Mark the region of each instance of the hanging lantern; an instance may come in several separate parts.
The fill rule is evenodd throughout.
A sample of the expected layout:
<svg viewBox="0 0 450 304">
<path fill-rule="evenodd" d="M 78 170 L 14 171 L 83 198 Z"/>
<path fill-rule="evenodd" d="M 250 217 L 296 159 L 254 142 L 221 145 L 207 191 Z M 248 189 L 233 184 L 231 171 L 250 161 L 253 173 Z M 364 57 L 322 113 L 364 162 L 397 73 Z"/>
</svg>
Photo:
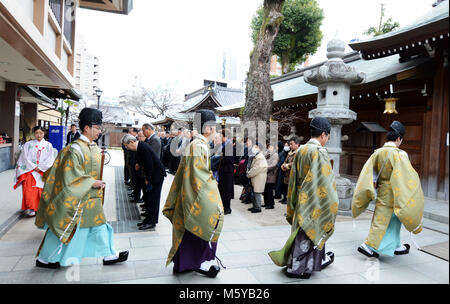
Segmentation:
<svg viewBox="0 0 450 304">
<path fill-rule="evenodd" d="M 396 109 L 396 103 L 398 100 L 398 98 L 390 97 L 391 98 L 386 98 L 384 99 L 385 103 L 385 112 L 384 110 L 383 114 L 398 114 L 398 113 Z"/>
</svg>

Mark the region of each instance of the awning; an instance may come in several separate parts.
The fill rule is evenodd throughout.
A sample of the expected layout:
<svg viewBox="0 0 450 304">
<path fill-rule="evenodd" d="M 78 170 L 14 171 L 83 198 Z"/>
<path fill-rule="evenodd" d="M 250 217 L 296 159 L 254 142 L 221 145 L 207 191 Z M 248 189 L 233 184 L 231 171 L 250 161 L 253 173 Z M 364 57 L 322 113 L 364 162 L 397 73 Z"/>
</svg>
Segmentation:
<svg viewBox="0 0 450 304">
<path fill-rule="evenodd" d="M 38 99 L 44 102 L 48 103 L 53 106 L 57 106 L 57 102 L 56 101 L 51 99 L 38 89 L 37 87 L 33 86 L 23 86 L 23 90 L 24 89 L 33 96 Z"/>
<path fill-rule="evenodd" d="M 384 133 L 388 131 L 382 127 L 382 126 L 375 122 L 361 122 L 361 124 L 356 130 L 356 132 L 365 132 L 380 133 Z"/>
<path fill-rule="evenodd" d="M 39 87 L 39 90 L 43 93 L 50 98 L 55 99 L 69 99 L 73 100 L 78 101 L 82 99 L 82 95 L 74 88 L 69 89 L 49 88 L 43 87 Z"/>
</svg>

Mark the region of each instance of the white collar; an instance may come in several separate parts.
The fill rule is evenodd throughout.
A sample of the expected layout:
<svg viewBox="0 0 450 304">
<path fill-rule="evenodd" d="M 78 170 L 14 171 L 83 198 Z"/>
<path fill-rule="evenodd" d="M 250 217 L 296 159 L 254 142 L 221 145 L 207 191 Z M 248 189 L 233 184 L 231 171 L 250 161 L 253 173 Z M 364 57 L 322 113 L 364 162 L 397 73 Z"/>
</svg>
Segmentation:
<svg viewBox="0 0 450 304">
<path fill-rule="evenodd" d="M 388 142 L 386 142 L 383 147 L 392 147 L 396 148 L 396 146 L 394 142 L 390 141 Z"/>
<path fill-rule="evenodd" d="M 79 138 L 80 139 L 88 143 L 92 143 L 85 135 L 81 134 Z"/>
<path fill-rule="evenodd" d="M 206 138 L 201 134 L 198 134 L 193 137 L 198 138 L 202 140 L 203 141 L 208 142 Z"/>
<path fill-rule="evenodd" d="M 310 143 L 315 144 L 321 146 L 322 146 L 318 140 L 314 138 L 312 138 L 307 142 Z"/>
<path fill-rule="evenodd" d="M 46 146 L 46 141 L 44 138 L 40 141 L 39 142 L 36 138 L 35 140 L 34 138 L 35 144 L 36 145 L 40 148 L 44 146 L 45 144 Z"/>
</svg>

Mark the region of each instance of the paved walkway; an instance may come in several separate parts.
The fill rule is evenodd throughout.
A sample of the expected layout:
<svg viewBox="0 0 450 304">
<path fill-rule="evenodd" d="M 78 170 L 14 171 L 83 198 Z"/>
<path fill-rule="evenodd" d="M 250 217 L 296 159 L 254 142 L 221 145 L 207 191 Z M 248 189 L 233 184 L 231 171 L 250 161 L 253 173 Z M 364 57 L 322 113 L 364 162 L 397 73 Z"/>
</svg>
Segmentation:
<svg viewBox="0 0 450 304">
<path fill-rule="evenodd" d="M 366 258 L 357 252 L 356 248 L 366 236 L 370 225 L 371 213 L 367 212 L 354 223 L 349 218 L 339 217 L 336 226 L 336 231 L 327 243 L 326 250 L 335 251 L 335 262 L 322 272 L 316 273 L 308 280 L 288 279 L 282 272 L 282 268 L 275 266 L 267 254 L 271 250 L 281 249 L 290 232 L 290 227 L 284 220 L 285 205 L 277 203 L 275 209 L 256 214 L 252 214 L 247 211 L 248 206 L 237 200 L 232 200 L 233 213 L 225 217 L 223 232 L 219 241 L 217 254 L 227 268 L 222 270 L 216 279 L 210 279 L 195 273 L 172 275 L 172 265 L 164 267 L 171 244 L 171 223 L 161 215 L 155 231 L 141 232 L 115 233 L 115 250 L 130 250 L 129 260 L 125 263 L 109 266 L 103 266 L 100 258 L 85 258 L 80 266 L 52 270 L 35 268 L 35 254 L 45 232 L 35 228 L 34 219 L 22 218 L 5 234 L 0 238 L 0 283 L 174 283 L 255 284 L 262 283 L 275 284 L 286 283 L 301 284 L 322 283 L 367 284 L 390 283 L 449 283 L 449 262 L 417 250 L 413 246 L 409 255 L 392 257 L 382 256 L 379 260 Z M 120 220 L 115 186 L 117 167 L 121 165 L 121 151 L 112 150 L 112 163 L 105 170 L 105 177 L 107 184 L 105 203 L 107 218 L 112 222 Z M 420 247 L 449 241 L 449 235 L 428 228 L 414 238 Z M 161 205 L 164 204 L 173 176 L 169 174 L 163 186 Z M 402 228 L 402 240 L 411 244 L 409 233 Z M 18 210 L 17 200 L 15 207 L 9 209 L 9 217 Z M 135 225 L 138 220 L 128 219 L 128 225 Z M 240 187 L 236 186 L 234 196 L 238 197 Z M 0 183 L 0 189 L 8 187 L 4 183 Z"/>
</svg>

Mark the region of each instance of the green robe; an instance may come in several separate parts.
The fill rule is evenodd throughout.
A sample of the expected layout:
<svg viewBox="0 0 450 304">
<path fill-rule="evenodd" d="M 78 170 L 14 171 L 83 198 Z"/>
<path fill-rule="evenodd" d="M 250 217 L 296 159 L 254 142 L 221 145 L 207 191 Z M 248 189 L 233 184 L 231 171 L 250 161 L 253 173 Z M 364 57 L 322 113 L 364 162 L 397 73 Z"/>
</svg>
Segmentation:
<svg viewBox="0 0 450 304">
<path fill-rule="evenodd" d="M 189 231 L 198 237 L 206 241 L 217 242 L 220 235 L 223 224 L 223 207 L 217 183 L 211 172 L 210 167 L 209 146 L 204 136 L 199 135 L 187 146 L 185 156 L 183 156 L 173 181 L 162 213 L 170 220 L 173 225 L 173 230 L 172 247 L 169 253 L 166 266 L 170 264 L 182 240 L 185 230 Z"/>
<path fill-rule="evenodd" d="M 101 155 L 100 150 L 94 142 L 90 144 L 78 138 L 60 151 L 52 167 L 48 170 L 44 176 L 45 184 L 39 204 L 39 208 L 36 215 L 35 225 L 43 229 L 47 223 L 49 229 L 58 237 L 63 244 L 68 244 L 74 235 L 77 224 L 79 223 L 81 228 L 95 227 L 105 224 L 106 222 L 102 204 L 103 190 L 92 188 L 93 183 L 100 178 L 101 160 Z M 78 144 L 83 155 L 72 145 Z"/>
<path fill-rule="evenodd" d="M 282 249 L 278 251 L 273 251 L 268 254 L 277 266 L 285 266 L 294 241 L 300 228 L 304 231 L 310 240 L 321 250 L 325 243 L 334 231 L 335 219 L 338 212 L 338 196 L 336 190 L 336 186 L 335 179 L 330 160 L 327 150 L 321 146 L 317 140 L 312 139 L 300 147 L 295 157 L 289 180 L 287 210 L 287 220 L 292 227 L 291 231 L 291 235 Z"/>
<path fill-rule="evenodd" d="M 422 229 L 422 220 L 424 209 L 424 195 L 421 186 L 419 176 L 412 166 L 406 153 L 397 148 L 393 142 L 388 142 L 381 148 L 376 150 L 370 157 L 365 164 L 358 179 L 355 190 L 352 203 L 352 212 L 354 219 L 365 211 L 371 201 L 376 200 L 375 209 L 371 225 L 370 231 L 365 243 L 377 250 L 381 242 L 388 227 L 393 212 L 408 231 L 418 234 Z M 376 192 L 373 183 L 374 177 L 374 173 L 376 177 L 382 168 L 381 174 L 378 179 L 378 188 Z"/>
</svg>

